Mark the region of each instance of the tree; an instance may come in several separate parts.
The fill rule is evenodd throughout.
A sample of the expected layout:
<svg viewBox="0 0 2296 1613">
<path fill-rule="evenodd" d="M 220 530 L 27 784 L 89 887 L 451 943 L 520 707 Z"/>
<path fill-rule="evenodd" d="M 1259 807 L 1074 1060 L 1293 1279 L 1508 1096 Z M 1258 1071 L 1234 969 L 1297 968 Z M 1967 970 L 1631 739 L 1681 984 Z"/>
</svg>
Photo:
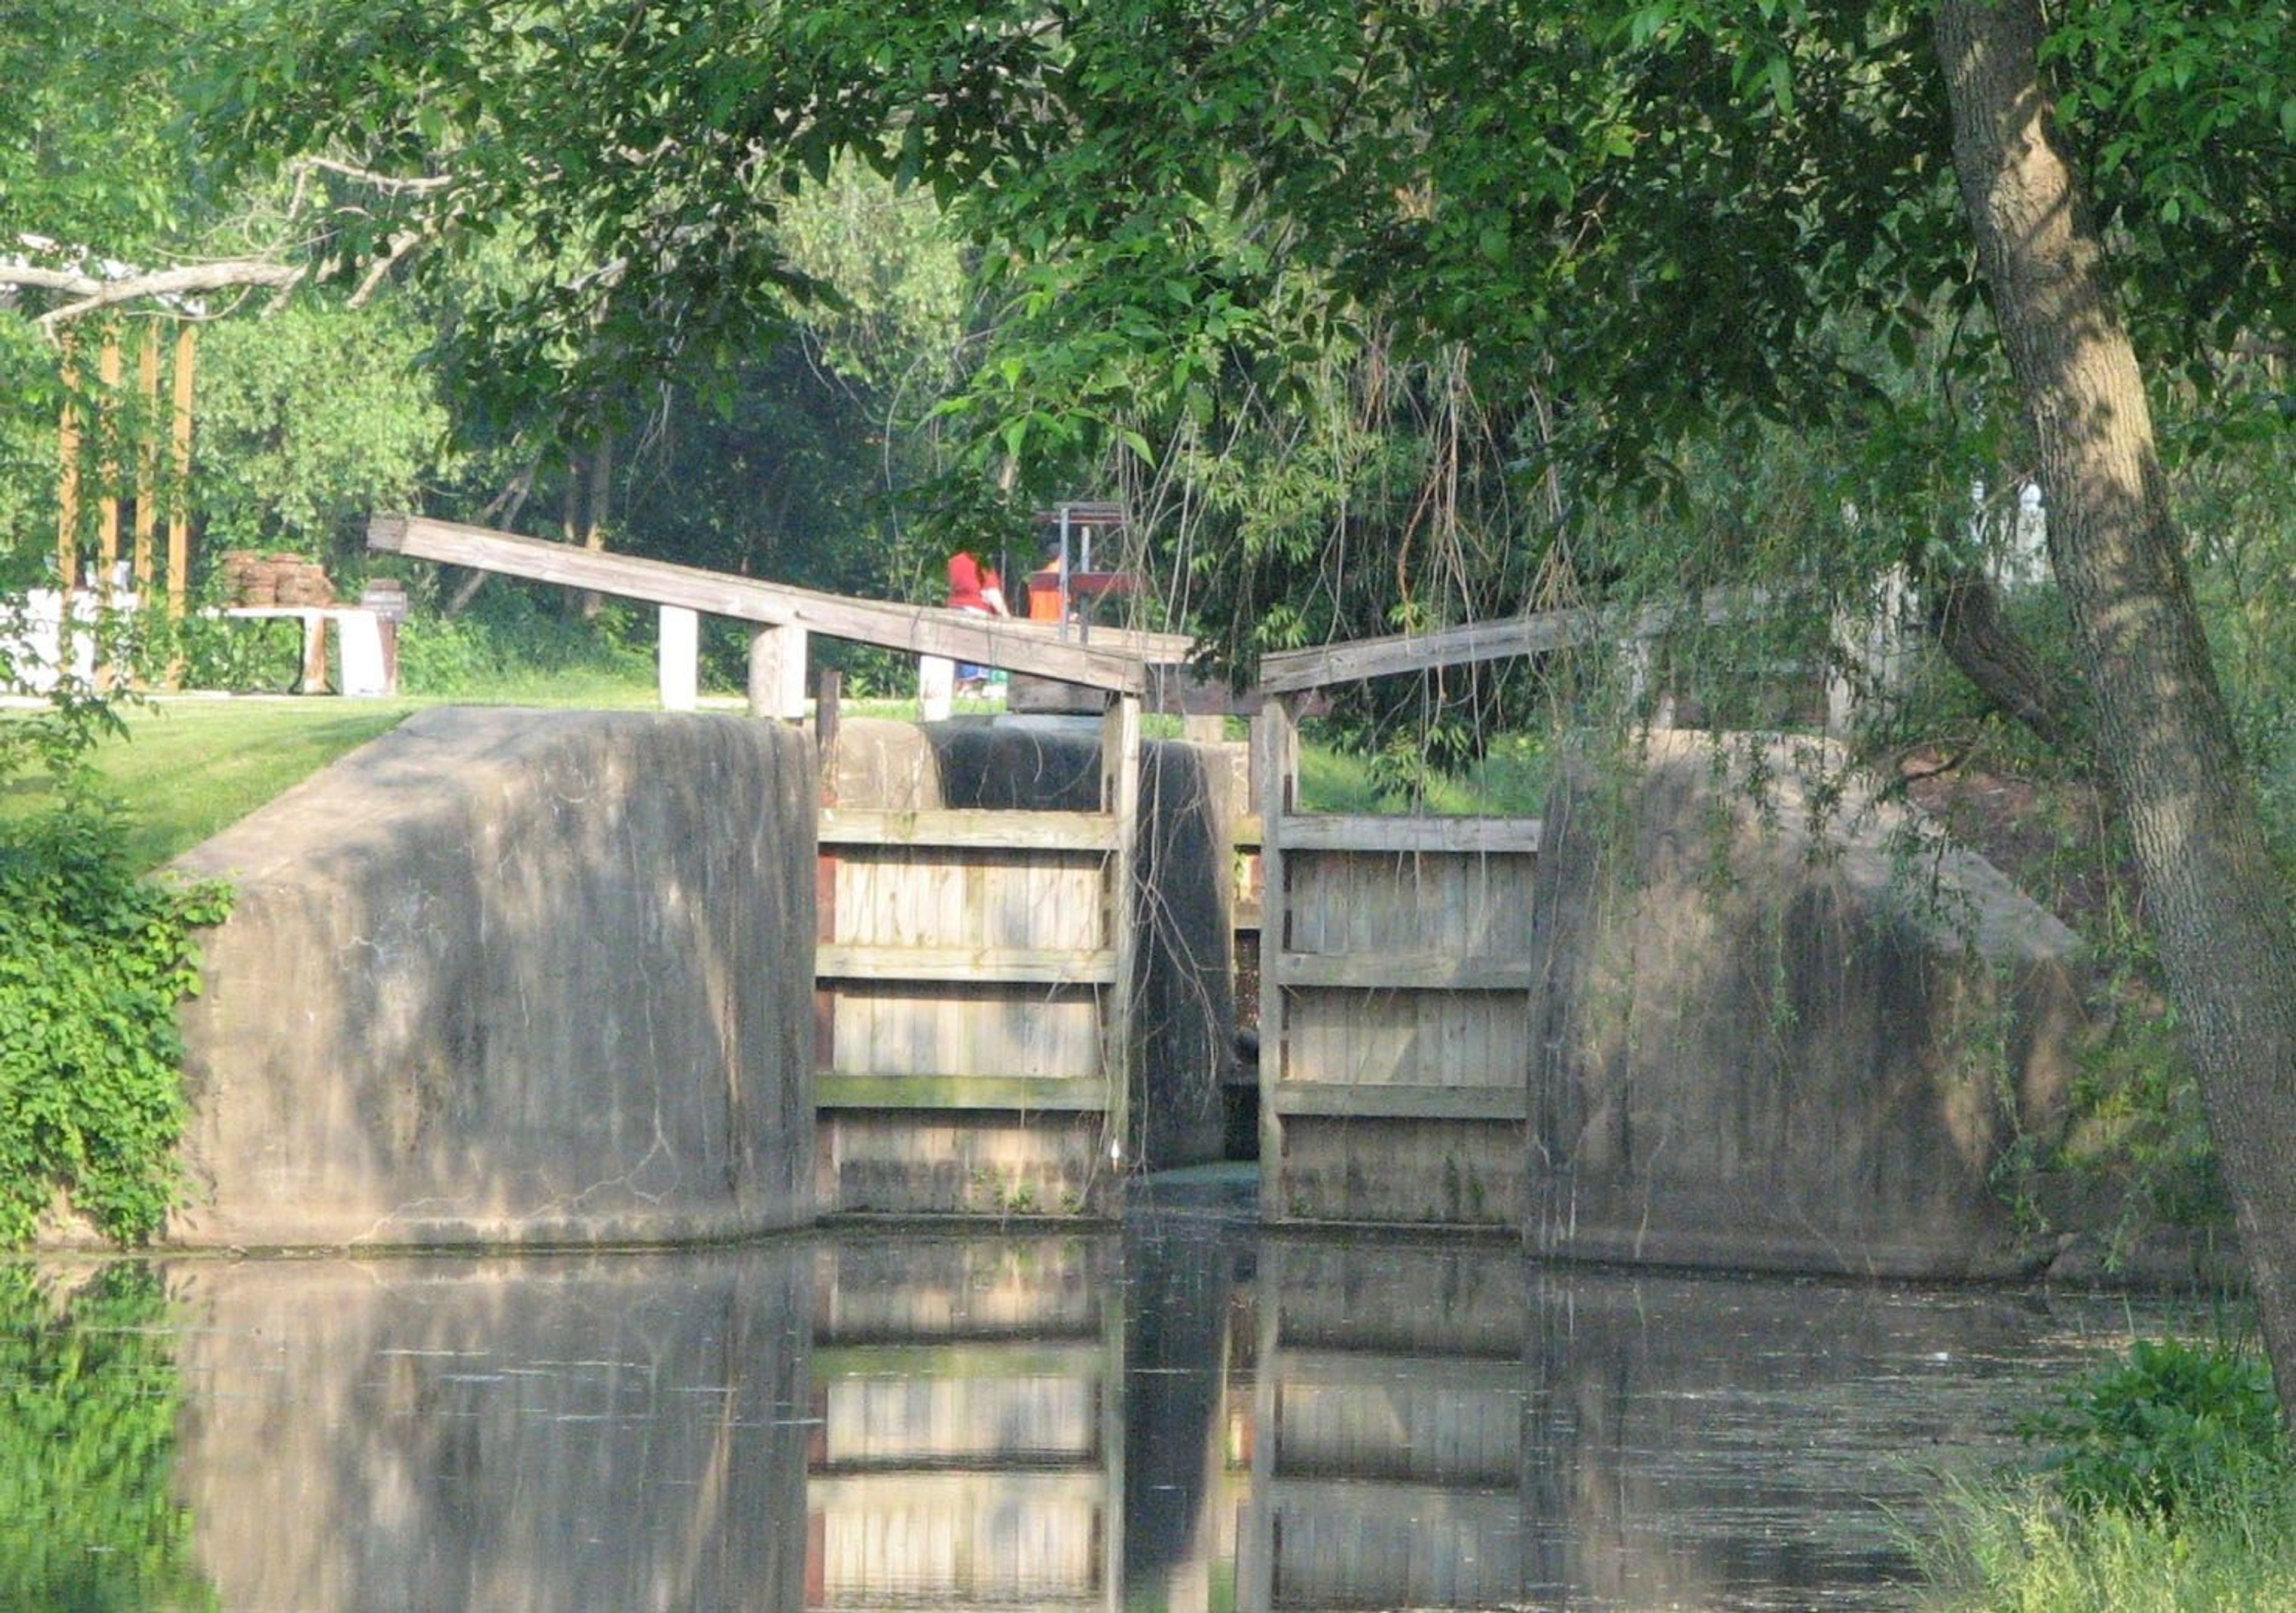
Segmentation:
<svg viewBox="0 0 2296 1613">
<path fill-rule="evenodd" d="M 2296 1192 L 2284 1142 L 2296 1132 L 2296 934 L 2288 890 L 2267 848 L 2252 784 L 2238 748 L 2193 596 L 2181 539 L 2169 516 L 2144 381 L 2105 269 L 2103 244 L 2054 131 L 2039 61 L 2045 31 L 2036 0 L 1943 0 L 1937 15 L 1939 45 L 1953 109 L 1954 164 L 2004 345 L 2032 423 L 2050 514 L 2049 543 L 2093 693 L 2103 769 L 2129 823 L 2152 929 L 2207 1104 L 2279 1382 L 2296 1386 Z"/>
<path fill-rule="evenodd" d="M 1909 455 L 1922 449 L 1871 355 L 1930 355 L 1964 390 L 2002 385 L 2021 403 L 2087 687 L 2053 685 L 2001 627 L 1950 515 L 1910 523 L 1898 556 L 1916 561 L 1949 652 L 2006 707 L 2096 763 L 2135 828 L 2148 912 L 2215 1122 L 2281 1380 L 2296 1383 L 2296 1178 L 2273 1155 L 2296 1122 L 2296 933 L 2198 622 L 2145 408 L 2147 368 L 2219 420 L 2263 417 L 2252 379 L 2286 362 L 2296 233 L 2296 34 L 2285 4 L 2179 10 L 2102 0 L 2048 31 L 2031 1 L 1601 0 L 1572 7 L 1472 0 L 1432 6 L 1157 3 L 644 7 L 605 0 L 535 0 L 497 37 L 498 6 L 396 3 L 319 5 L 245 37 L 217 106 L 226 133 L 248 151 L 333 148 L 360 167 L 439 177 L 421 205 L 467 229 L 560 221 L 597 269 L 506 314 L 545 327 L 575 306 L 631 353 L 750 342 L 763 292 L 805 290 L 765 227 L 801 176 L 849 152 L 938 193 L 973 233 L 1008 315 L 980 369 L 979 441 L 990 455 L 1155 454 L 1148 434 L 1296 384 L 1315 353 L 1389 329 L 1411 358 L 1452 344 L 1471 354 L 1480 395 L 1523 399 L 1514 436 L 1527 473 L 1558 471 L 1573 503 L 1663 479 L 1671 447 L 1759 420 L 1900 432 Z"/>
</svg>

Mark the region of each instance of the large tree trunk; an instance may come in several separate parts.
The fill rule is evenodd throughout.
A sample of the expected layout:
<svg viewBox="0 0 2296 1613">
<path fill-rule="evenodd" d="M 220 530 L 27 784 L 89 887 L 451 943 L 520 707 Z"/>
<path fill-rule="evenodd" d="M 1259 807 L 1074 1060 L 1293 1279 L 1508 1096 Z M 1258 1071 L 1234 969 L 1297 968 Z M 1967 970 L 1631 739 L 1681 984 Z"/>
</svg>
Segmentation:
<svg viewBox="0 0 2296 1613">
<path fill-rule="evenodd" d="M 2141 375 L 2103 266 L 2101 247 L 2066 162 L 2052 143 L 2037 51 L 2043 32 L 2038 0 L 1940 0 L 1935 30 L 1951 103 L 1956 170 L 2007 357 L 2037 436 L 2051 552 L 2087 679 L 2100 762 L 2129 821 L 2148 922 L 2199 1077 L 2256 1293 L 2265 1341 L 2288 1405 L 2296 1407 L 2296 919 L 2265 843 L 2254 792 L 2237 752 L 2169 509 Z"/>
</svg>

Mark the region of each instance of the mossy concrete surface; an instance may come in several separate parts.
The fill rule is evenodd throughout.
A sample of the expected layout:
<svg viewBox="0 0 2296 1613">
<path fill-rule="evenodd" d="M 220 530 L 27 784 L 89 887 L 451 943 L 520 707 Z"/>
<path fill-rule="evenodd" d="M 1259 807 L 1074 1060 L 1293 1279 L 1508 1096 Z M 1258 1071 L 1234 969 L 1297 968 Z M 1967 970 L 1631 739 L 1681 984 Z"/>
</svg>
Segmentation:
<svg viewBox="0 0 2296 1613">
<path fill-rule="evenodd" d="M 1536 890 L 1529 1218 L 1535 1247 L 1554 1254 L 1734 1267 L 1935 1277 L 2007 1277 L 2037 1271 L 2054 1248 L 2026 1240 L 2016 1212 L 2021 1161 L 2058 1131 L 2085 1030 L 2075 936 L 1976 855 L 1946 844 L 1915 811 L 1881 799 L 1838 751 L 1815 742 L 1679 731 L 1652 734 L 1634 754 L 1567 762 L 1548 804 Z"/>
<path fill-rule="evenodd" d="M 234 916 L 205 938 L 205 992 L 184 1008 L 192 1121 L 184 1143 L 196 1198 L 171 1221 L 167 1240 L 184 1246 L 582 1244 L 735 1237 L 811 1220 L 813 1093 L 810 1064 L 816 778 L 807 737 L 791 728 L 732 717 L 444 708 L 419 714 L 178 860 L 186 874 L 227 878 L 239 892 Z"/>
</svg>

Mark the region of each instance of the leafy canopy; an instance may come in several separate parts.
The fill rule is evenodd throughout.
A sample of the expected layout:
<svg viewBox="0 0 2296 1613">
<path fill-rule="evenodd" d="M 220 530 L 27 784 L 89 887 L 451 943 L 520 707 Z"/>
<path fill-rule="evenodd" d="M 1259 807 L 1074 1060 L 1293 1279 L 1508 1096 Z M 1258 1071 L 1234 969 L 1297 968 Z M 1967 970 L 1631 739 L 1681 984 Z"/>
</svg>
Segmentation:
<svg viewBox="0 0 2296 1613">
<path fill-rule="evenodd" d="M 355 4 L 262 7 L 232 37 L 205 101 L 209 135 L 248 161 L 329 147 L 385 171 L 441 180 L 403 202 L 447 239 L 516 229 L 587 266 L 496 310 L 535 342 L 579 325 L 598 367 L 738 351 L 818 285 L 791 263 L 771 228 L 799 185 L 853 152 L 898 180 L 928 185 L 972 227 L 1019 321 L 984 373 L 1004 400 L 985 433 L 1028 448 L 1027 412 L 1106 432 L 1119 412 L 1195 392 L 1377 311 L 1424 341 L 1459 341 L 1578 401 L 1590 454 L 1624 470 L 1717 409 L 1808 420 L 1873 400 L 1858 348 L 1909 358 L 1924 331 L 1964 318 L 1972 300 L 1968 251 L 1954 194 L 1925 6 L 1762 0 L 1604 0 L 1591 6 L 1164 4 L 633 6 L 619 0 Z M 2296 47 L 2266 6 L 2158 25 L 2145 7 L 2078 7 L 2052 45 L 2070 141 L 2088 160 L 2148 354 L 2200 372 L 2234 334 L 2287 332 Z M 354 259 L 406 221 L 380 212 L 348 223 L 340 246 Z"/>
</svg>

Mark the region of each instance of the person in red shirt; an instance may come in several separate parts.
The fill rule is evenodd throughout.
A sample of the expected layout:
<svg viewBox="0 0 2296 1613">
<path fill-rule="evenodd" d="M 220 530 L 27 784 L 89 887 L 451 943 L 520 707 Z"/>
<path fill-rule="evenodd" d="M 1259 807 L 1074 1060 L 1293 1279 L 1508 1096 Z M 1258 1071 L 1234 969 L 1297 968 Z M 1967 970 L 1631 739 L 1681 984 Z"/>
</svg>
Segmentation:
<svg viewBox="0 0 2296 1613">
<path fill-rule="evenodd" d="M 948 608 L 992 617 L 1010 615 L 997 572 L 983 565 L 969 552 L 958 551 L 948 561 Z M 987 695 L 989 668 L 962 663 L 956 670 L 958 692 L 975 696 Z"/>
</svg>

